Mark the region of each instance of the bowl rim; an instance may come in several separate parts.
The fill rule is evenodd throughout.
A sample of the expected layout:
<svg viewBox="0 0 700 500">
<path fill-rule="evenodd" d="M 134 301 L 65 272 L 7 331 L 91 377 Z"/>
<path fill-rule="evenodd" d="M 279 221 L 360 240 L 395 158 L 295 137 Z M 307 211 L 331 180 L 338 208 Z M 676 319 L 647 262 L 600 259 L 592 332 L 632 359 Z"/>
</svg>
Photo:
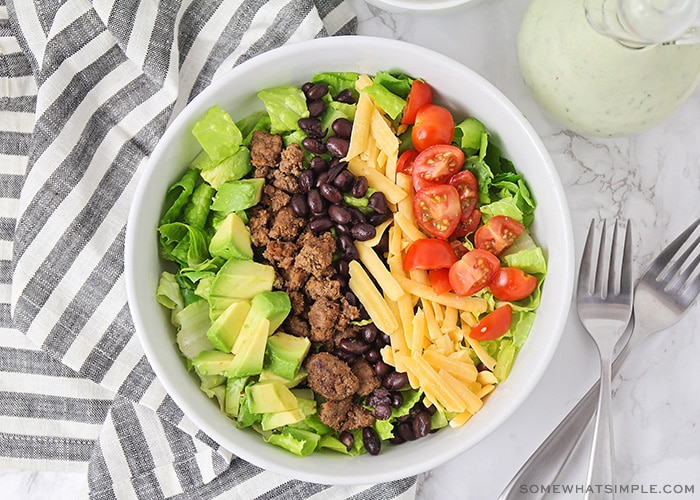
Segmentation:
<svg viewBox="0 0 700 500">
<path fill-rule="evenodd" d="M 143 169 L 135 191 L 127 222 L 125 241 L 125 279 L 129 306 L 137 334 L 147 358 L 160 382 L 173 400 L 192 422 L 231 452 L 256 466 L 302 480 L 324 484 L 362 484 L 390 481 L 421 473 L 441 465 L 475 445 L 504 423 L 522 404 L 538 383 L 552 359 L 563 333 L 573 291 L 574 250 L 572 227 L 566 198 L 552 159 L 537 133 L 511 101 L 491 83 L 463 64 L 435 51 L 403 41 L 360 35 L 347 35 L 296 42 L 265 52 L 240 64 L 216 79 L 184 108 L 165 131 Z M 149 179 L 156 175 L 156 167 L 169 142 L 182 133 L 181 127 L 192 119 L 200 103 L 226 86 L 230 80 L 240 77 L 255 66 L 273 63 L 280 58 L 295 58 L 320 46 L 326 49 L 345 50 L 359 45 L 377 46 L 389 51 L 410 51 L 416 58 L 427 57 L 453 68 L 455 72 L 477 80 L 486 92 L 492 95 L 514 120 L 528 142 L 538 151 L 544 169 L 550 174 L 553 189 L 550 195 L 562 209 L 559 215 L 561 223 L 558 234 L 562 245 L 560 258 L 565 271 L 555 299 L 560 313 L 549 326 L 556 336 L 538 356 L 540 363 L 533 369 L 528 384 L 518 388 L 517 394 L 511 394 L 512 404 L 508 404 L 508 411 L 485 423 L 467 447 L 456 446 L 418 463 L 401 464 L 400 470 L 375 470 L 360 478 L 332 472 L 290 467 L 277 461 L 261 457 L 213 431 L 208 423 L 180 393 L 166 375 L 168 367 L 162 363 L 157 351 L 159 346 L 150 340 L 137 292 L 138 282 L 135 272 L 138 218 L 148 196 Z M 348 457 L 348 464 L 361 457 Z"/>
</svg>

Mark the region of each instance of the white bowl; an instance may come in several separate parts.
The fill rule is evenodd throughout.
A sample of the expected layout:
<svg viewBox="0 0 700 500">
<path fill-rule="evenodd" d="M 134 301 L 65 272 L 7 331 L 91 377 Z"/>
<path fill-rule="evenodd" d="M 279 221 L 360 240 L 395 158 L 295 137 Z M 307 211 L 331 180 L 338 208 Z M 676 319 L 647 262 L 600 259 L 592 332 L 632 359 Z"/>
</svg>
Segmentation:
<svg viewBox="0 0 700 500">
<path fill-rule="evenodd" d="M 463 7 L 474 6 L 485 0 L 365 0 L 370 4 L 374 5 L 390 12 L 403 12 L 418 11 L 422 12 L 441 11 Z"/>
<path fill-rule="evenodd" d="M 162 137 L 143 172 L 132 205 L 126 233 L 125 268 L 129 305 L 141 343 L 156 374 L 172 398 L 192 421 L 211 437 L 236 455 L 260 467 L 307 481 L 328 484 L 363 484 L 393 480 L 430 470 L 463 453 L 499 427 L 521 404 L 537 384 L 555 352 L 567 317 L 574 280 L 573 240 L 569 212 L 561 184 L 551 158 L 537 135 L 515 106 L 496 88 L 473 71 L 445 56 L 404 42 L 370 37 L 349 36 L 317 39 L 272 50 L 243 63 L 211 84 L 180 113 Z M 434 87 L 437 99 L 458 114 L 475 116 L 483 122 L 528 182 L 538 203 L 533 226 L 534 236 L 547 254 L 549 270 L 543 288 L 542 301 L 530 336 L 519 354 L 508 379 L 491 394 L 483 408 L 461 429 L 446 428 L 426 438 L 396 446 L 385 446 L 378 456 L 349 457 L 339 454 L 323 453 L 301 458 L 264 442 L 258 434 L 238 429 L 200 389 L 178 352 L 168 314 L 155 300 L 155 291 L 163 265 L 158 257 L 156 232 L 166 189 L 181 176 L 186 166 L 199 149 L 191 133 L 192 126 L 210 106 L 218 104 L 238 119 L 262 107 L 255 95 L 260 89 L 287 84 L 301 85 L 319 71 L 354 71 L 372 74 L 380 70 L 398 70 L 415 77 L 423 77 Z"/>
</svg>

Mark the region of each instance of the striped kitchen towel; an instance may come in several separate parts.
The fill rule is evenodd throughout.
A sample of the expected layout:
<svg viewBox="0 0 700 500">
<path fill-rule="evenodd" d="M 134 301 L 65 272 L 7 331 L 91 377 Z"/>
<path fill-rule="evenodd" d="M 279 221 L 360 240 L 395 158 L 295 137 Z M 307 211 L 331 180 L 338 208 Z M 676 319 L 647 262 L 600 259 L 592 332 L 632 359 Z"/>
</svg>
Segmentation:
<svg viewBox="0 0 700 500">
<path fill-rule="evenodd" d="M 137 340 L 127 306 L 123 272 L 124 233 L 130 202 L 142 168 L 169 122 L 196 95 L 213 80 L 237 64 L 273 47 L 315 37 L 355 33 L 357 22 L 348 0 L 62 0 L 0 0 L 0 305 L 0 466 L 86 472 L 87 493 L 94 498 L 413 498 L 416 478 L 383 484 L 347 487 L 307 484 L 257 468 L 220 447 L 183 415 L 156 379 Z"/>
</svg>

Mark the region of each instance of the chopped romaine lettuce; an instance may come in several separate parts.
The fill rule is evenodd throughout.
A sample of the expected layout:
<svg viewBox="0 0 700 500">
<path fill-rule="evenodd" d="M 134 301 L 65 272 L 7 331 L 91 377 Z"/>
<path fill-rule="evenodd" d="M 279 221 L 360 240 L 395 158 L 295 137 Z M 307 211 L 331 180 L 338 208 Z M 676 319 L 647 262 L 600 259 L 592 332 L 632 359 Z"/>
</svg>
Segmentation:
<svg viewBox="0 0 700 500">
<path fill-rule="evenodd" d="M 195 124 L 192 131 L 202 148 L 214 162 L 219 162 L 235 153 L 241 144 L 242 140 L 242 134 L 228 113 L 218 106 L 212 106 L 207 112 L 206 116 Z"/>
<path fill-rule="evenodd" d="M 299 119 L 308 117 L 309 113 L 303 92 L 298 87 L 289 87 L 285 86 L 261 90 L 257 95 L 263 102 L 270 118 L 270 133 L 275 134 L 283 134 L 288 132 L 292 132 L 298 129 L 298 123 Z"/>
</svg>

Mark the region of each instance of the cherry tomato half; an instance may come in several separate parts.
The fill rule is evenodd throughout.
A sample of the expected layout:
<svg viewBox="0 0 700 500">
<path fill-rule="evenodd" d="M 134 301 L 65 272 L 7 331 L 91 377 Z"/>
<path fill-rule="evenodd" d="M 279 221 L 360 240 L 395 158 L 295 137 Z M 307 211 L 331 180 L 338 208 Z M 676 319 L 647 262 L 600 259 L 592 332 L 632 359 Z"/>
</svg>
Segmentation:
<svg viewBox="0 0 700 500">
<path fill-rule="evenodd" d="M 452 290 L 452 287 L 449 280 L 449 269 L 445 268 L 441 269 L 434 269 L 428 270 L 428 276 L 432 287 L 434 292 L 438 294 L 446 293 Z"/>
<path fill-rule="evenodd" d="M 420 152 L 414 160 L 412 168 L 412 180 L 415 191 L 419 191 L 422 187 L 432 184 L 444 184 L 448 182 L 455 173 L 459 172 L 464 162 L 465 157 L 463 152 L 460 148 L 450 145 L 442 144 L 444 145 L 433 145 Z"/>
<path fill-rule="evenodd" d="M 423 106 L 432 102 L 433 96 L 433 91 L 431 86 L 425 82 L 420 80 L 415 80 L 412 84 L 409 92 L 401 121 L 402 124 L 414 124 L 418 110 Z"/>
<path fill-rule="evenodd" d="M 512 308 L 509 304 L 505 304 L 483 317 L 471 330 L 469 336 L 473 339 L 481 341 L 492 340 L 499 338 L 507 332 L 510 328 L 512 320 Z"/>
<path fill-rule="evenodd" d="M 477 209 L 473 209 L 469 214 L 465 216 L 465 212 L 463 212 L 458 225 L 452 235 L 453 237 L 460 238 L 469 234 L 470 234 L 476 230 L 481 220 L 481 212 Z"/>
<path fill-rule="evenodd" d="M 458 191 L 460 198 L 462 212 L 469 215 L 476 205 L 479 197 L 479 188 L 477 179 L 471 171 L 467 170 L 461 170 L 454 174 L 449 180 L 449 184 L 454 186 Z"/>
<path fill-rule="evenodd" d="M 482 289 L 490 283 L 493 277 L 500 267 L 500 262 L 498 258 L 491 253 L 484 250 L 474 249 L 466 254 L 450 268 L 449 275 L 450 284 L 457 295 L 464 296 L 472 295 Z"/>
<path fill-rule="evenodd" d="M 441 144 L 451 144 L 454 134 L 454 120 L 450 112 L 447 108 L 433 104 L 425 104 L 417 112 L 411 135 L 413 145 L 418 151 L 422 151 L 432 145 Z"/>
<path fill-rule="evenodd" d="M 414 149 L 408 149 L 402 153 L 399 157 L 397 161 L 396 171 L 404 173 L 408 175 L 412 174 L 413 163 L 418 155 L 418 151 Z"/>
<path fill-rule="evenodd" d="M 461 213 L 460 211 L 459 196 L 455 188 L 446 184 L 435 184 L 423 188 L 416 192 L 413 201 L 413 209 L 417 224 L 430 235 L 437 238 L 446 239 L 450 236 L 459 223 Z"/>
<path fill-rule="evenodd" d="M 537 287 L 538 281 L 536 277 L 525 273 L 521 269 L 510 267 L 501 267 L 494 277 L 489 285 L 490 290 L 497 299 L 504 301 L 516 301 L 521 300 L 529 296 Z"/>
<path fill-rule="evenodd" d="M 450 244 L 445 240 L 434 238 L 427 238 L 414 241 L 408 248 L 403 263 L 403 267 L 405 271 L 416 269 L 437 269 L 448 268 L 458 260 L 454 250 Z"/>
<path fill-rule="evenodd" d="M 509 247 L 522 232 L 524 230 L 524 226 L 512 218 L 505 216 L 495 216 L 488 220 L 486 224 L 477 229 L 474 236 L 474 243 L 476 248 L 487 250 L 495 255 L 499 255 L 505 248 Z"/>
</svg>

